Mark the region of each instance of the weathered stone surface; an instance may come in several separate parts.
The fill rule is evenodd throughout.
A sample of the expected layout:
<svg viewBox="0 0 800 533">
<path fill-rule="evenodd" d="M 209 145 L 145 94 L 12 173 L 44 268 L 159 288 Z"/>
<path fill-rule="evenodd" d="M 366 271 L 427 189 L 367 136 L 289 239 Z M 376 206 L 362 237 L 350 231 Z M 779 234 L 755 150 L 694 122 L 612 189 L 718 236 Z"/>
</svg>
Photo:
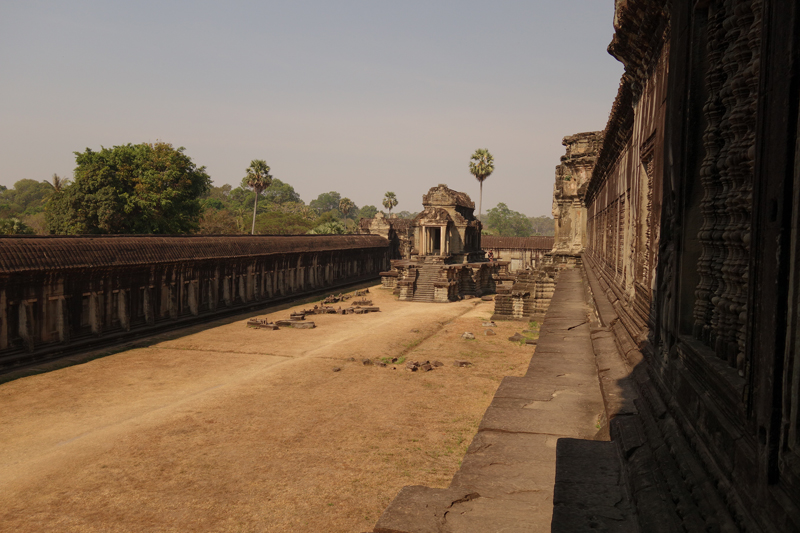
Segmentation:
<svg viewBox="0 0 800 533">
<path fill-rule="evenodd" d="M 332 370 L 333 372 L 337 372 L 341 371 L 341 368 L 339 367 L 333 367 Z"/>
<path fill-rule="evenodd" d="M 475 335 L 473 333 L 469 332 L 466 332 L 461 335 L 462 340 L 463 339 L 467 339 L 469 340 L 471 339 L 475 339 Z"/>
<path fill-rule="evenodd" d="M 291 325 L 292 328 L 297 329 L 312 329 L 316 327 L 315 322 L 305 321 L 303 322 L 296 322 Z"/>
<path fill-rule="evenodd" d="M 484 333 L 485 336 L 496 336 L 496 332 L 495 331 L 491 329 L 487 329 Z"/>
<path fill-rule="evenodd" d="M 519 342 L 523 340 L 525 338 L 517 332 L 512 336 L 507 339 L 510 341 L 515 342 Z"/>
<path fill-rule="evenodd" d="M 472 366 L 472 363 L 468 361 L 460 360 L 454 360 L 454 366 L 459 367 L 467 367 Z"/>
</svg>

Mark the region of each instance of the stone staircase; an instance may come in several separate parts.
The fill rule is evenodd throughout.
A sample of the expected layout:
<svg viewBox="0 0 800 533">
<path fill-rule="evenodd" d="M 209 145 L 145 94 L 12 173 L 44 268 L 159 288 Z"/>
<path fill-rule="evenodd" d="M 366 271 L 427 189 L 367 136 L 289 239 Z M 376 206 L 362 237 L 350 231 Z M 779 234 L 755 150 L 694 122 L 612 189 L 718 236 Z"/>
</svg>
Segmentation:
<svg viewBox="0 0 800 533">
<path fill-rule="evenodd" d="M 439 278 L 440 265 L 425 263 L 418 271 L 413 298 L 414 302 L 433 302 L 435 290 L 434 283 Z"/>
</svg>

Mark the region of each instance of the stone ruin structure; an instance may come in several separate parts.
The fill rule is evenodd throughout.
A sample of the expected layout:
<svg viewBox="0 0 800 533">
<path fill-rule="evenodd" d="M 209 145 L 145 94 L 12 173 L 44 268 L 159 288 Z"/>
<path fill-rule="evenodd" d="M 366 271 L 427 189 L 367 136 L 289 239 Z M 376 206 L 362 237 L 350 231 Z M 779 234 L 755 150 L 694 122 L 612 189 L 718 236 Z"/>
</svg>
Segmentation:
<svg viewBox="0 0 800 533">
<path fill-rule="evenodd" d="M 311 236 L 119 236 L 5 236 L 0 239 L 0 371 L 67 352 L 83 350 L 250 309 L 336 287 L 376 278 L 388 265 L 389 242 L 378 235 Z"/>
<path fill-rule="evenodd" d="M 492 252 L 495 260 L 509 262 L 508 270 L 510 274 L 515 274 L 519 271 L 538 269 L 544 263 L 545 255 L 552 250 L 554 243 L 554 236 L 511 237 L 484 235 L 481 242 L 483 250 L 487 253 Z"/>
<path fill-rule="evenodd" d="M 556 167 L 552 213 L 555 219 L 555 234 L 552 254 L 555 261 L 573 263 L 578 261 L 584 247 L 586 227 L 586 207 L 584 201 L 585 192 L 592 174 L 603 137 L 603 132 L 587 132 L 564 137 L 562 143 L 566 148 L 566 154 L 561 157 L 561 163 Z"/>
<path fill-rule="evenodd" d="M 413 240 L 414 234 L 412 230 L 412 220 L 408 219 L 398 218 L 394 216 L 387 218 L 384 214 L 379 212 L 374 218 L 368 219 L 361 219 L 358 226 L 357 233 L 367 235 L 378 235 L 388 240 L 390 248 L 389 253 L 389 259 L 395 259 L 410 258 L 413 245 Z"/>
<path fill-rule="evenodd" d="M 450 488 L 404 487 L 379 521 L 375 531 L 455 530 L 453 524 L 490 524 L 512 515 L 518 525 L 533 504 L 519 504 L 529 471 L 541 467 L 527 458 L 545 453 L 541 446 L 509 444 L 533 442 L 549 419 L 534 412 L 536 404 L 560 405 L 558 398 L 537 396 L 555 381 L 569 379 L 563 368 L 587 349 L 596 374 L 569 391 L 577 396 L 585 387 L 598 386 L 603 401 L 600 427 L 595 435 L 557 439 L 551 530 L 555 533 L 593 531 L 659 532 L 800 532 L 800 150 L 800 11 L 796 3 L 771 0 L 617 0 L 610 53 L 626 66 L 590 177 L 569 201 L 557 183 L 554 202 L 559 219 L 553 261 L 564 260 L 552 301 L 569 302 L 573 309 L 588 300 L 588 321 L 566 307 L 546 316 L 530 373 L 503 381 Z M 585 208 L 586 236 L 576 240 L 575 225 L 565 225 L 564 208 Z M 537 381 L 539 375 L 552 370 L 550 381 Z M 518 288 L 523 291 L 530 282 L 520 278 Z M 492 478 L 492 465 L 505 465 Z"/>
<path fill-rule="evenodd" d="M 485 259 L 485 253 L 481 248 L 481 224 L 474 214 L 474 202 L 466 195 L 441 184 L 430 189 L 423 197 L 423 210 L 406 225 L 380 216 L 362 223 L 362 231 L 387 235 L 391 240 L 394 233 L 399 243 L 408 238 L 407 245 L 398 245 L 399 250 L 408 250 L 406 255 L 391 261 L 392 269 L 381 273 L 383 287 L 394 291 L 401 300 L 437 302 L 455 301 L 466 296 L 479 296 L 495 291 L 496 277 L 507 274 L 508 262 L 490 262 Z M 402 231 L 406 237 L 401 237 Z"/>
</svg>

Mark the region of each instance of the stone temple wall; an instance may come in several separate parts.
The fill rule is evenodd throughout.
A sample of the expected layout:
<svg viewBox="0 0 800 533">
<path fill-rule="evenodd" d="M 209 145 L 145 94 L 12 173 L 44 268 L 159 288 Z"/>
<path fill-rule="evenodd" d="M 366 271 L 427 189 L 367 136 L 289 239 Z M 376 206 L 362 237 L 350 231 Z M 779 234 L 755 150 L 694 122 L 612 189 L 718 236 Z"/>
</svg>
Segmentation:
<svg viewBox="0 0 800 533">
<path fill-rule="evenodd" d="M 556 255 L 576 258 L 582 253 L 586 236 L 586 211 L 584 201 L 585 192 L 593 171 L 597 156 L 603 137 L 603 132 L 587 132 L 564 137 L 562 143 L 566 148 L 566 152 L 556 170 L 553 198 L 553 207 L 552 212 L 555 219 L 555 235 L 552 253 Z"/>
<path fill-rule="evenodd" d="M 626 66 L 585 199 L 588 217 L 584 262 L 595 304 L 593 342 L 598 353 L 598 371 L 606 399 L 607 428 L 621 465 L 623 491 L 632 505 L 641 531 L 800 531 L 800 322 L 798 318 L 800 287 L 800 145 L 797 140 L 800 115 L 800 10 L 796 3 L 761 0 L 694 1 L 617 0 L 611 53 Z M 600 513 L 587 497 L 558 500 L 552 531 L 585 531 Z M 576 487 L 565 475 L 571 467 L 565 454 L 557 465 L 556 495 Z M 616 353 L 620 364 L 608 363 L 611 352 Z"/>
<path fill-rule="evenodd" d="M 268 304 L 277 301 L 364 280 L 375 279 L 388 265 L 389 244 L 384 238 L 369 235 L 310 236 L 174 236 L 0 237 L 0 370 L 69 350 L 128 339 L 160 330 Z"/>
</svg>

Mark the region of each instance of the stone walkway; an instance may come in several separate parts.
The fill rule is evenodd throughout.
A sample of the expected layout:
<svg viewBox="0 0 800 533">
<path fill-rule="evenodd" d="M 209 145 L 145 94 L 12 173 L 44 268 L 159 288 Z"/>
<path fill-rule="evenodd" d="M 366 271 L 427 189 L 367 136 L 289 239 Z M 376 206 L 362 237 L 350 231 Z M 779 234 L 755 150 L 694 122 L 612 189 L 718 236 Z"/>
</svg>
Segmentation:
<svg viewBox="0 0 800 533">
<path fill-rule="evenodd" d="M 593 350 L 582 271 L 579 267 L 562 271 L 558 279 L 556 290 L 542 326 L 537 348 L 525 376 L 504 378 L 449 488 L 437 489 L 421 486 L 405 486 L 378 520 L 374 533 L 398 533 L 541 532 L 550 531 L 552 515 L 556 460 L 556 443 L 559 438 L 593 439 L 598 430 L 600 417 L 604 410 Z"/>
</svg>

